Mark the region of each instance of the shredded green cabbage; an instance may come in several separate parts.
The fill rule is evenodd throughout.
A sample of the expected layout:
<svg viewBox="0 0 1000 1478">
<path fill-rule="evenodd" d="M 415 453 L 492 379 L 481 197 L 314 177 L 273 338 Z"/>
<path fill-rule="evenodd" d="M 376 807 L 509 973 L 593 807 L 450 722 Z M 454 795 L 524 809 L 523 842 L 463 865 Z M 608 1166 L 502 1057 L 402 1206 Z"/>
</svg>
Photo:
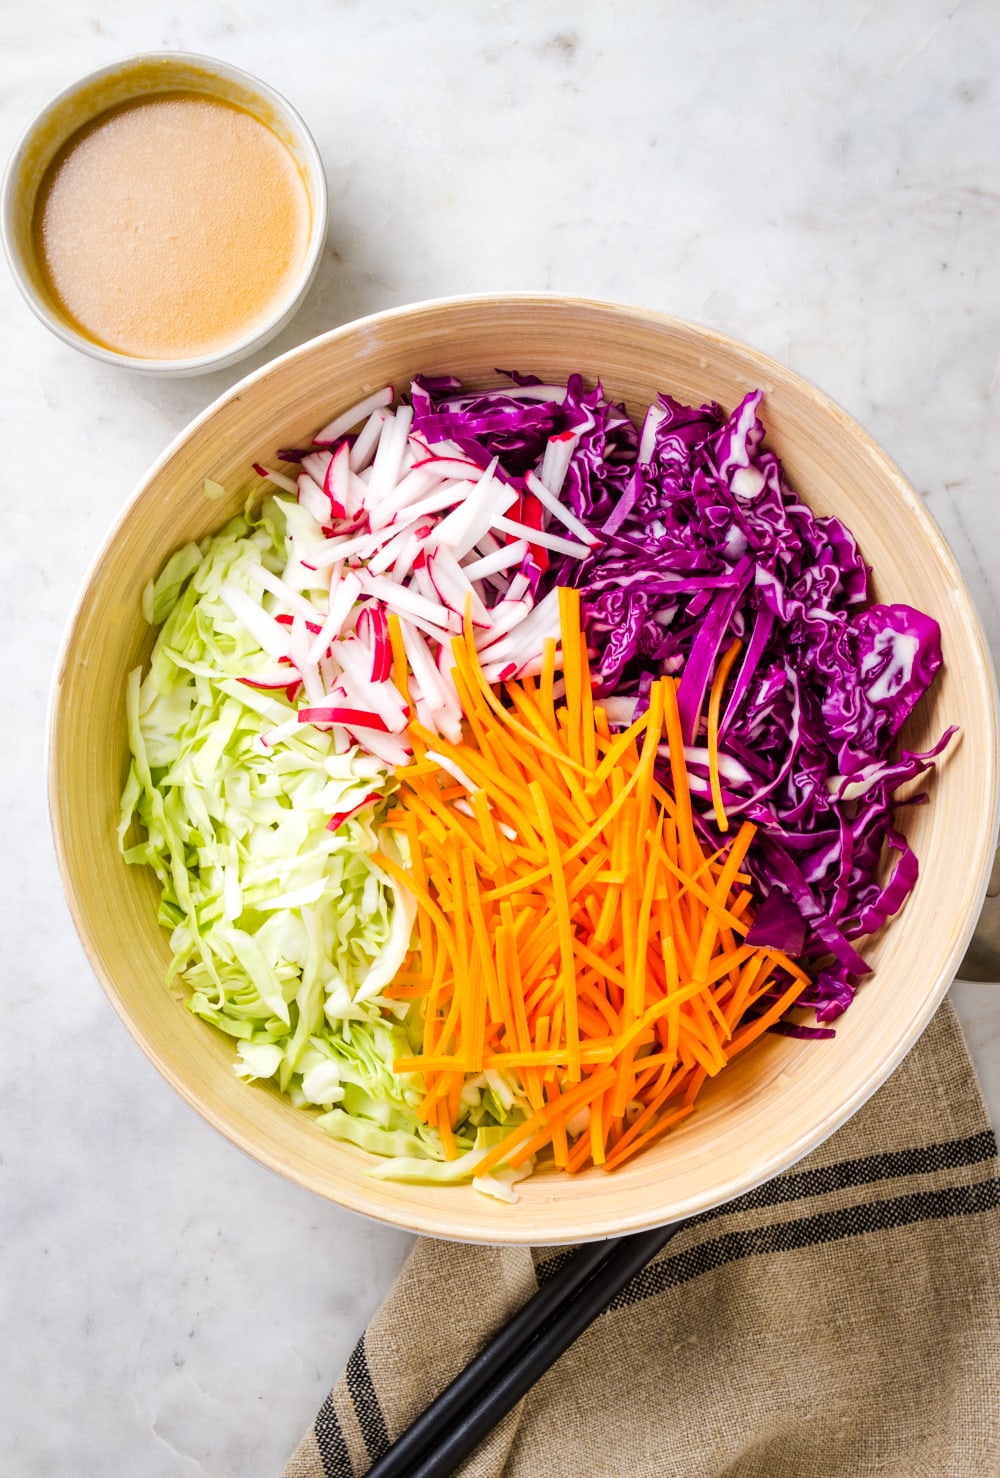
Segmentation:
<svg viewBox="0 0 1000 1478">
<path fill-rule="evenodd" d="M 393 1059 L 420 1051 L 420 1012 L 381 995 L 408 953 L 415 902 L 372 862 L 373 851 L 392 848 L 405 866 L 405 839 L 380 825 L 384 799 L 330 831 L 326 822 L 375 793 L 387 798 L 394 784 L 384 764 L 330 732 L 299 724 L 284 689 L 256 689 L 245 681 L 275 668 L 220 593 L 236 586 L 268 610 L 270 599 L 251 574 L 257 565 L 286 576 L 292 548 L 323 537 L 311 515 L 294 501 L 271 496 L 258 512 L 234 518 L 219 534 L 177 551 L 144 594 L 144 613 L 160 629 L 147 669 L 132 671 L 127 686 L 128 733 L 132 759 L 122 798 L 119 839 L 126 863 L 153 867 L 162 888 L 158 919 L 169 932 L 173 956 L 168 977 L 184 980 L 189 1010 L 235 1039 L 236 1071 L 247 1080 L 268 1080 L 300 1107 L 322 1109 L 315 1122 L 327 1133 L 387 1159 L 376 1171 L 383 1178 L 452 1182 L 471 1179 L 493 1133 L 522 1121 L 528 1109 L 511 1082 L 495 1073 L 468 1080 L 455 1139 L 460 1158 L 446 1163 L 438 1132 L 417 1118 L 423 1077 L 393 1073 Z M 485 1177 L 479 1188 L 507 1200 L 512 1196 L 510 1178 Z M 310 578 L 295 561 L 296 579 Z"/>
</svg>

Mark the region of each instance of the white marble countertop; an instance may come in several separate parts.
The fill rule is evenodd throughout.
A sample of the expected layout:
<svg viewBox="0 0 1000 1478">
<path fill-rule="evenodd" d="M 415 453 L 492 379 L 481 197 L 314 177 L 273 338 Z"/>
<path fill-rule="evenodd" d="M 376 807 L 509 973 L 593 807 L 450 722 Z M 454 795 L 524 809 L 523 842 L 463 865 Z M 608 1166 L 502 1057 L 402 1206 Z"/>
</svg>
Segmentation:
<svg viewBox="0 0 1000 1478">
<path fill-rule="evenodd" d="M 607 0 L 382 1 L 151 0 L 143 9 L 109 0 L 99 9 L 41 0 L 34 6 L 6 4 L 0 17 L 0 153 L 50 95 L 86 71 L 129 52 L 177 47 L 227 58 L 285 90 L 312 127 L 328 168 L 332 208 L 328 250 L 306 306 L 264 357 L 362 313 L 426 297 L 488 289 L 557 289 L 613 297 L 701 320 L 769 351 L 826 389 L 875 434 L 920 490 L 954 548 L 985 622 L 994 656 L 999 652 L 1000 347 L 1000 37 L 994 0 L 849 0 L 834 6 L 718 0 L 687 7 Z M 102 366 L 62 346 L 34 320 L 1 270 L 0 424 L 8 451 L 0 511 L 4 758 L 2 900 L 5 945 L 0 1134 L 4 1472 L 27 1478 L 64 1474 L 261 1476 L 278 1472 L 401 1262 L 409 1240 L 312 1197 L 239 1155 L 172 1094 L 121 1028 L 88 969 L 65 909 L 50 846 L 43 783 L 45 701 L 60 635 L 85 567 L 140 474 L 181 426 L 243 371 L 160 384 Z M 1000 987 L 960 986 L 955 995 L 996 1120 L 1000 1115 Z"/>
</svg>

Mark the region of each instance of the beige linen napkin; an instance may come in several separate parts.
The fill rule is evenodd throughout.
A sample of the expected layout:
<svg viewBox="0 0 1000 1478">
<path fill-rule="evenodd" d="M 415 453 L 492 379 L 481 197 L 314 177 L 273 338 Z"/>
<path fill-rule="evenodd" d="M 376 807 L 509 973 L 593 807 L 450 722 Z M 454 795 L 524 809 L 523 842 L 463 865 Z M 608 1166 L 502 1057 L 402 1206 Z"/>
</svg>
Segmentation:
<svg viewBox="0 0 1000 1478">
<path fill-rule="evenodd" d="M 460 1470 L 465 1478 L 821 1478 L 987 1478 L 1000 1472 L 1000 1176 L 995 1141 L 953 1009 L 947 1001 L 907 1059 L 869 1104 L 817 1151 L 771 1183 L 702 1217 L 675 1237 L 533 1389 Z M 366 1469 L 567 1254 L 563 1252 L 459 1245 L 421 1240 L 284 1472 L 283 1478 L 354 1478 Z"/>
</svg>

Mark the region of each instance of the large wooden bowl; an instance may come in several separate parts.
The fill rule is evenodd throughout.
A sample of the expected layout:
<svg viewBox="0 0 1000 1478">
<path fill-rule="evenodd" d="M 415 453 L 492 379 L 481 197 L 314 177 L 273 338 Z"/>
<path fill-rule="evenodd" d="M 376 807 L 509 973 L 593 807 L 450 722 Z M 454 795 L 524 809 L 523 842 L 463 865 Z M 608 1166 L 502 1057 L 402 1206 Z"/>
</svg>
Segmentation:
<svg viewBox="0 0 1000 1478">
<path fill-rule="evenodd" d="M 197 418 L 152 467 L 96 561 L 72 621 L 56 681 L 51 733 L 50 792 L 57 853 L 75 922 L 96 973 L 122 1020 L 161 1073 L 207 1121 L 259 1161 L 346 1207 L 413 1230 L 455 1239 L 543 1244 L 606 1236 L 694 1214 L 746 1191 L 789 1166 L 845 1121 L 888 1076 L 917 1038 L 946 992 L 976 921 L 993 852 L 997 806 L 997 725 L 993 672 L 979 622 L 951 552 L 904 477 L 863 430 L 817 389 L 753 350 L 695 325 L 614 304 L 551 295 L 503 295 L 432 302 L 377 314 L 317 338 L 248 377 Z M 147 656 L 152 640 L 139 609 L 143 587 L 177 546 L 217 529 L 243 503 L 253 459 L 271 463 L 278 446 L 300 443 L 333 415 L 387 381 L 404 387 L 414 372 L 451 373 L 480 386 L 498 383 L 497 367 L 533 371 L 552 381 L 579 370 L 639 416 L 658 388 L 692 403 L 712 397 L 731 409 L 750 387 L 762 386 L 767 434 L 799 493 L 820 512 L 834 512 L 856 532 L 882 600 L 909 602 L 933 614 L 942 626 L 945 667 L 906 736 L 908 748 L 929 747 L 948 723 L 961 725 L 961 740 L 938 769 L 928 806 L 905 809 L 900 817 L 921 859 L 921 876 L 901 915 L 866 947 L 875 969 L 831 1041 L 805 1042 L 767 1036 L 706 1088 L 696 1115 L 616 1174 L 540 1172 L 522 1187 L 520 1204 L 505 1207 L 466 1188 L 435 1188 L 382 1183 L 366 1176 L 367 1154 L 330 1140 L 272 1090 L 236 1078 L 230 1041 L 191 1014 L 163 982 L 169 948 L 155 920 L 157 891 L 152 873 L 124 866 L 115 841 L 118 802 L 127 766 L 124 702 L 125 674 Z M 208 502 L 202 492 L 206 476 L 227 487 L 226 501 Z"/>
</svg>

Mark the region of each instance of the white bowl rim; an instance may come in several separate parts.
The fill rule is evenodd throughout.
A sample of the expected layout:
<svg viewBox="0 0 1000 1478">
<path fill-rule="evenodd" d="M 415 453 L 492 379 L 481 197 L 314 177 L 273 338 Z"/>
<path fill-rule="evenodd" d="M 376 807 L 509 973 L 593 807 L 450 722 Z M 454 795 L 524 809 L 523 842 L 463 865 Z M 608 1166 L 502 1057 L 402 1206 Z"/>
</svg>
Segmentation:
<svg viewBox="0 0 1000 1478">
<path fill-rule="evenodd" d="M 176 50 L 130 53 L 77 79 L 54 96 L 31 118 L 10 155 L 0 187 L 0 235 L 8 265 L 20 292 L 36 317 L 64 343 L 102 362 L 144 374 L 179 377 L 214 371 L 234 364 L 267 344 L 290 321 L 315 278 L 327 238 L 328 187 L 320 150 L 304 120 L 292 103 L 272 86 L 234 64 L 198 53 Z M 312 220 L 307 250 L 294 285 L 269 318 L 238 340 L 206 354 L 170 359 L 145 358 L 116 352 L 87 338 L 53 312 L 32 284 L 15 241 L 13 223 L 17 192 L 16 181 L 19 167 L 33 138 L 56 109 L 93 84 L 145 65 L 165 63 L 191 67 L 240 85 L 274 108 L 293 132 L 309 177 L 304 181 L 309 194 Z"/>
</svg>

